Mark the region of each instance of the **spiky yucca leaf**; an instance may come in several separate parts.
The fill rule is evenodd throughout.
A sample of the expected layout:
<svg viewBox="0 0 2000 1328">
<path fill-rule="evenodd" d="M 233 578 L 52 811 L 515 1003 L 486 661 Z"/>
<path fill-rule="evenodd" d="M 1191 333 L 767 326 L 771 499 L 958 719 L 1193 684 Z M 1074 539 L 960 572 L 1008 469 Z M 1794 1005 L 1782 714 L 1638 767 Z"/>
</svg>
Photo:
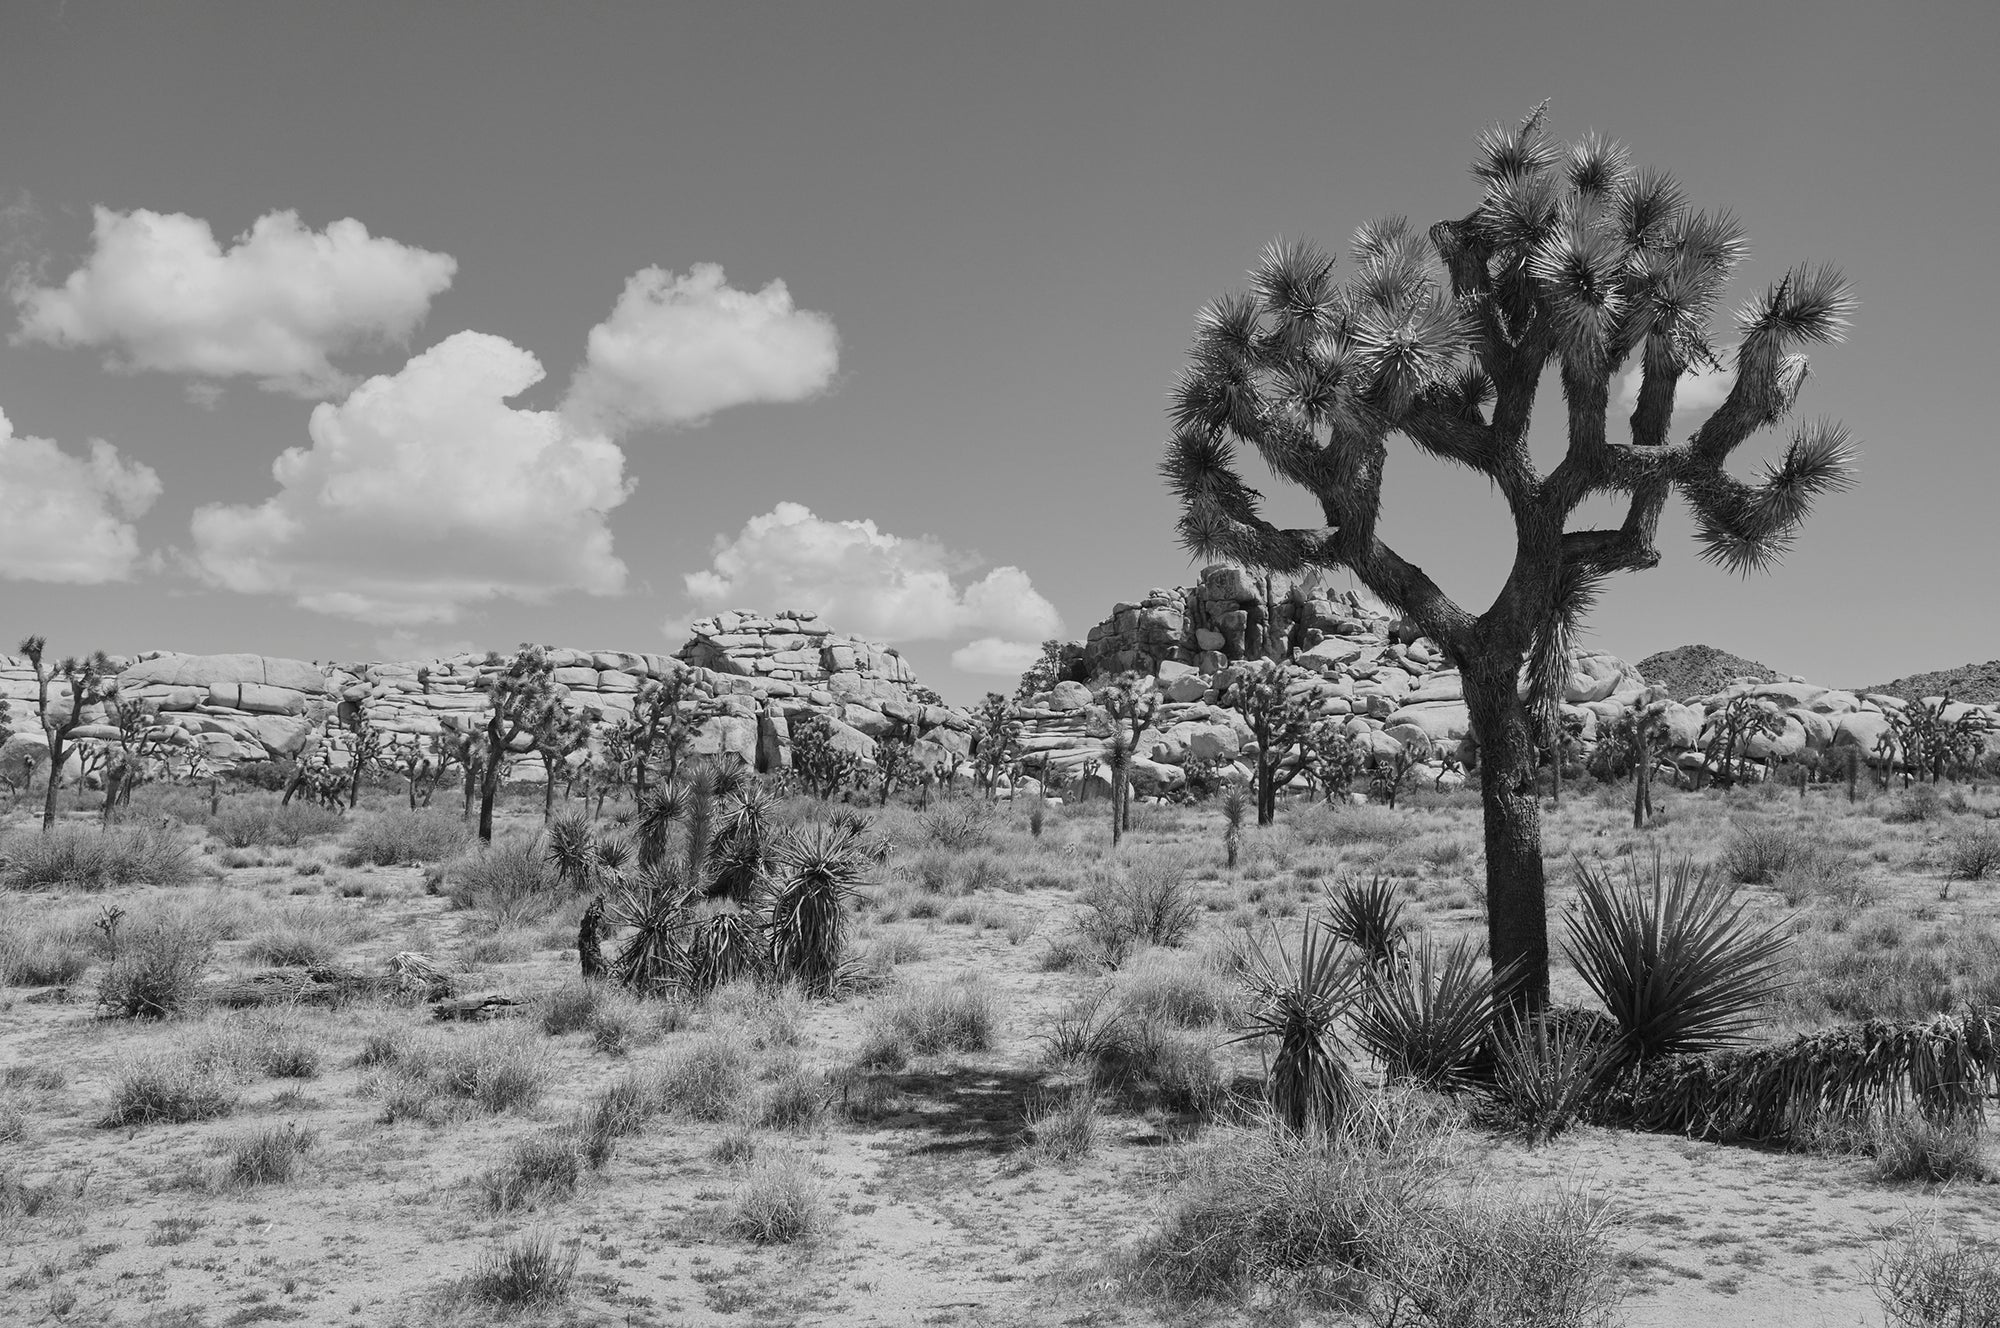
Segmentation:
<svg viewBox="0 0 2000 1328">
<path fill-rule="evenodd" d="M 673 826 L 684 820 L 688 810 L 688 789 L 685 783 L 679 780 L 650 789 L 638 808 L 638 860 L 641 868 L 652 868 L 666 857 L 669 834 Z"/>
<path fill-rule="evenodd" d="M 679 864 L 663 862 L 641 869 L 636 879 L 618 887 L 607 897 L 606 918 L 627 933 L 620 942 L 614 971 L 625 985 L 642 994 L 656 994 L 678 984 L 685 967 L 686 938 L 694 922 L 691 907 L 698 892 L 685 881 Z"/>
<path fill-rule="evenodd" d="M 1734 885 L 1684 857 L 1668 870 L 1656 849 L 1649 880 L 1628 860 L 1625 886 L 1615 885 L 1608 870 L 1577 861 L 1578 898 L 1567 920 L 1566 950 L 1573 964 L 1619 1028 L 1617 1050 L 1622 1064 L 1642 1064 L 1665 1055 L 1707 1051 L 1741 1038 L 1757 1021 L 1757 1011 L 1785 986 L 1784 967 L 1789 940 L 1781 923 L 1759 929 L 1746 919 Z"/>
<path fill-rule="evenodd" d="M 773 969 L 780 979 L 798 981 L 812 994 L 825 994 L 837 984 L 846 947 L 846 907 L 865 881 L 870 863 L 859 834 L 848 826 L 816 825 L 792 833 L 778 848 L 768 927 Z"/>
<path fill-rule="evenodd" d="M 1382 1066 L 1389 1079 L 1411 1082 L 1422 1087 L 1452 1091 L 1470 1086 L 1486 1056 L 1498 1005 L 1495 981 L 1476 942 L 1465 938 L 1446 948 L 1426 935 L 1399 964 L 1373 968 L 1357 1002 L 1353 1021 L 1357 1039 Z"/>
<path fill-rule="evenodd" d="M 1477 1115 L 1490 1123 L 1520 1132 L 1532 1143 L 1548 1140 L 1572 1125 L 1589 1109 L 1617 1052 L 1594 1038 L 1588 1027 L 1561 1018 L 1539 1017 L 1508 1022 L 1497 1031 L 1494 1041 L 1494 1075 L 1485 1087 L 1486 1099 Z"/>
<path fill-rule="evenodd" d="M 749 914 L 727 906 L 698 917 L 689 928 L 678 980 L 681 987 L 691 995 L 701 996 L 733 981 L 760 976 L 765 967 L 765 948 L 756 919 Z"/>
<path fill-rule="evenodd" d="M 1335 938 L 1352 946 L 1372 965 L 1379 968 L 1391 966 L 1396 960 L 1402 941 L 1404 903 L 1396 886 L 1385 877 L 1376 874 L 1365 886 L 1356 878 L 1342 877 L 1338 889 L 1321 888 L 1328 912 L 1326 927 Z"/>
<path fill-rule="evenodd" d="M 1338 1023 L 1353 1002 L 1361 982 L 1362 968 L 1322 926 L 1309 920 L 1301 929 L 1296 960 L 1279 944 L 1274 959 L 1252 940 L 1244 956 L 1244 979 L 1257 1004 L 1233 1042 L 1271 1037 L 1278 1045 L 1267 1076 L 1267 1094 L 1277 1118 L 1293 1132 L 1333 1131 L 1352 1114 L 1357 1090 Z"/>
<path fill-rule="evenodd" d="M 558 888 L 569 892 L 583 892 L 591 889 L 595 880 L 595 860 L 592 851 L 592 827 L 586 815 L 577 813 L 555 817 L 547 826 L 543 857 L 555 874 Z"/>
</svg>

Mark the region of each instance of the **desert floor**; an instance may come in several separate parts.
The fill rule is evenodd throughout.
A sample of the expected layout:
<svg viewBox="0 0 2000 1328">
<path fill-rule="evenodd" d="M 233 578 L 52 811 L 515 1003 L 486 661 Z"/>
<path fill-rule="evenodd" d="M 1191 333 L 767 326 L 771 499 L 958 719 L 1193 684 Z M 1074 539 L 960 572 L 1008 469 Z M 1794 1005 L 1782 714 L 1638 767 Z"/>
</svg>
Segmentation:
<svg viewBox="0 0 2000 1328">
<path fill-rule="evenodd" d="M 344 866 L 355 827 L 395 806 L 392 790 L 296 844 L 225 846 L 198 791 L 143 788 L 126 823 L 173 822 L 199 867 L 190 883 L 0 891 L 0 944 L 12 981 L 0 998 L 0 1321 L 9 1324 L 1123 1324 L 1347 1321 L 1267 1293 L 1197 1304 L 1158 1296 L 1128 1277 L 1129 1256 L 1174 1201 L 1186 1154 L 1239 1110 L 1221 1100 L 1194 1111 L 1108 1095 L 1096 1100 L 1095 1147 L 1064 1161 L 1030 1123 L 1075 1095 L 1075 1075 L 1047 1054 L 1055 1022 L 1093 996 L 1178 1011 L 1173 1036 L 1211 1062 L 1217 1085 L 1254 1097 L 1267 1051 L 1229 1037 L 1242 1003 L 1227 958 L 1239 938 L 1293 937 L 1328 881 L 1383 873 L 1404 889 L 1408 921 L 1438 936 L 1483 935 L 1479 807 L 1465 795 L 1418 798 L 1402 808 L 1281 806 L 1276 826 L 1245 831 L 1240 865 L 1225 868 L 1218 810 L 1143 806 L 1115 855 L 1103 807 L 1049 808 L 1040 835 L 1007 803 L 979 809 L 968 843 L 934 843 L 934 815 L 894 807 L 874 819 L 894 848 L 853 912 L 852 943 L 864 981 L 838 1001 L 733 986 L 698 1006 L 580 995 L 575 939 L 582 898 L 453 896 L 447 864 Z M 1624 1298 L 1617 1321 L 1633 1325 L 1881 1324 L 1871 1273 L 1898 1225 L 1921 1219 L 1985 1240 L 2000 1239 L 2000 1193 L 1983 1181 L 1892 1182 L 1857 1153 L 1774 1151 L 1582 1126 L 1536 1147 L 1456 1119 L 1441 1128 L 1453 1183 L 1513 1196 L 1581 1190 L 1605 1202 Z M 1993 880 L 1947 883 L 1949 846 L 1992 825 L 1991 793 L 1919 821 L 1896 820 L 1902 793 L 1662 792 L 1657 826 L 1635 833 L 1620 789 L 1568 794 L 1545 818 L 1553 935 L 1560 939 L 1577 857 L 1726 856 L 1734 836 L 1793 830 L 1823 850 L 1817 875 L 1743 888 L 1753 915 L 1790 921 L 1798 984 L 1768 1011 L 1771 1035 L 1871 1013 L 1910 1016 L 2000 994 L 2000 891 Z M 388 997 L 230 1009 L 200 999 L 171 1019 L 107 1018 L 97 1004 L 107 939 L 92 924 L 115 905 L 124 944 L 162 925 L 212 942 L 201 989 L 300 959 L 379 974 L 402 951 L 458 965 L 459 991 L 505 991 L 524 1005 L 492 1021 L 438 1023 L 424 1004 Z M 513 1148 L 562 1128 L 612 1084 L 710 1066 L 708 1097 L 670 1103 L 573 1184 L 496 1197 Z M 1184 871 L 1201 907 L 1191 938 L 1105 970 L 1074 933 L 1086 891 L 1107 873 Z M 992 1020 L 984 1047 L 864 1061 L 894 1007 L 954 989 L 977 992 Z M 475 1272 L 503 1246 L 535 1234 L 577 1259 L 567 1299 L 502 1310 L 481 1298 Z M 144 1066 L 198 1076 L 221 1096 L 216 1115 L 183 1123 L 105 1125 L 122 1081 Z M 467 1063 L 511 1065 L 529 1087 L 486 1099 L 413 1095 L 394 1067 L 458 1050 Z M 760 1243 L 739 1232 L 752 1190 L 784 1185 L 814 1220 L 800 1238 Z M 244 1146 L 274 1131 L 300 1145 L 288 1179 L 248 1175 Z M 510 794 L 502 834 L 525 838 L 541 824 L 539 795 Z M 1557 998 L 1587 1004 L 1579 979 L 1558 959 Z M 224 790 L 239 821 L 274 798 Z M 0 845 L 17 845 L 35 822 L 17 806 Z"/>
</svg>

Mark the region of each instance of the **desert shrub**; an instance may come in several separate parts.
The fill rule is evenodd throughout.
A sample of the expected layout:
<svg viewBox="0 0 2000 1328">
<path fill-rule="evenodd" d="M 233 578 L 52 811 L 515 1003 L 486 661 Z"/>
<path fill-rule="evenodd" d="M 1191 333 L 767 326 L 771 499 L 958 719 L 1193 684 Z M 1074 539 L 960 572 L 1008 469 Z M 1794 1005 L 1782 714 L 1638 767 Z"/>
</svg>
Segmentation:
<svg viewBox="0 0 2000 1328">
<path fill-rule="evenodd" d="M 1976 1117 L 1938 1118 L 1908 1112 L 1876 1117 L 1869 1132 L 1875 1172 L 1883 1180 L 1897 1181 L 1945 1182 L 1955 1180 L 1982 1180 L 1987 1177 L 1980 1124 Z"/>
<path fill-rule="evenodd" d="M 831 1209 L 825 1184 L 814 1174 L 807 1159 L 790 1154 L 755 1161 L 729 1206 L 726 1223 L 730 1231 L 760 1244 L 788 1243 L 820 1235 L 831 1226 Z"/>
<path fill-rule="evenodd" d="M 706 1009 L 717 1032 L 726 1032 L 759 1051 L 781 1047 L 797 1047 L 804 1042 L 804 1024 L 811 1006 L 799 988 L 793 985 L 763 985 L 749 981 L 740 981 L 717 988 L 706 1001 Z"/>
<path fill-rule="evenodd" d="M 1788 870 L 1811 867 L 1814 859 L 1825 855 L 1820 838 L 1793 824 L 1755 820 L 1735 822 L 1722 847 L 1720 861 L 1722 870 L 1729 880 L 1752 885 L 1770 885 Z"/>
<path fill-rule="evenodd" d="M 609 1160 L 617 1140 L 637 1133 L 663 1108 L 660 1078 L 655 1074 L 626 1073 L 605 1087 L 579 1114 L 576 1125 L 579 1154 L 592 1169 L 599 1169 Z"/>
<path fill-rule="evenodd" d="M 17 889 L 62 888 L 90 890 L 133 884 L 180 886 L 199 879 L 203 873 L 192 850 L 176 828 L 162 825 L 100 827 L 60 823 L 46 833 L 26 829 L 9 834 L 0 843 L 0 884 Z"/>
<path fill-rule="evenodd" d="M 106 1128 L 162 1123 L 184 1123 L 226 1116 L 235 1108 L 237 1097 L 225 1076 L 213 1067 L 202 1065 L 182 1051 L 145 1060 L 125 1071 L 114 1088 L 108 1110 L 99 1123 Z"/>
<path fill-rule="evenodd" d="M 304 1159 L 317 1145 L 317 1133 L 310 1129 L 301 1129 L 293 1122 L 281 1127 L 269 1127 L 240 1139 L 229 1147 L 224 1173 L 226 1182 L 239 1186 L 267 1185 L 288 1183 L 297 1176 Z"/>
<path fill-rule="evenodd" d="M 491 1029 L 460 1037 L 437 1035 L 403 1041 L 388 1062 L 389 1082 L 382 1087 L 385 1120 L 412 1118 L 436 1122 L 469 1107 L 492 1112 L 529 1110 L 538 1100 L 551 1074 L 540 1048 L 511 1030 Z"/>
<path fill-rule="evenodd" d="M 540 921 L 557 902 L 556 882 L 536 836 L 511 835 L 464 852 L 450 863 L 445 872 L 445 892 L 456 907 L 481 909 L 495 929 Z"/>
<path fill-rule="evenodd" d="M 908 1056 L 932 1055 L 952 1051 L 982 1051 L 991 1047 L 998 1023 L 992 990 L 979 975 L 968 973 L 950 981 L 904 985 L 878 998 L 866 1016 L 866 1031 L 860 1057 L 864 1064 L 900 1065 Z"/>
<path fill-rule="evenodd" d="M 1606 1328 L 1622 1296 L 1616 1253 L 1607 1242 L 1607 1206 L 1579 1191 L 1565 1189 L 1546 1196 L 1520 1197 L 1474 1192 L 1451 1201 L 1397 1209 L 1370 1242 L 1382 1254 L 1372 1261 L 1370 1307 L 1376 1321 L 1425 1328 L 1458 1328 L 1462 1325 L 1517 1325 L 1521 1328 Z"/>
<path fill-rule="evenodd" d="M 918 829 L 925 842 L 953 853 L 960 853 L 991 844 L 993 836 L 987 813 L 983 804 L 970 799 L 949 799 L 935 805 L 921 814 L 918 819 Z"/>
<path fill-rule="evenodd" d="M 0 1096 L 0 1143 L 18 1144 L 27 1137 L 29 1130 L 26 1112 L 10 1096 Z"/>
<path fill-rule="evenodd" d="M 365 933 L 366 926 L 357 914 L 335 904 L 292 904 L 260 919 L 256 928 L 245 937 L 244 954 L 254 961 L 281 966 L 322 967 L 331 965 L 348 943 Z"/>
<path fill-rule="evenodd" d="M 1883 816 L 1886 822 L 1908 824 L 1929 822 L 1941 819 L 1954 810 L 1962 810 L 1962 794 L 1960 807 L 1954 808 L 1935 784 L 1920 783 L 1908 788 L 1889 802 Z"/>
<path fill-rule="evenodd" d="M 1418 820 L 1408 813 L 1374 805 L 1345 805 L 1320 804 L 1300 811 L 1289 818 L 1293 841 L 1303 847 L 1336 847 L 1367 844 L 1394 846 L 1416 835 L 1420 828 Z"/>
<path fill-rule="evenodd" d="M 1795 1019 L 1810 1023 L 1828 1020 L 1911 1019 L 1948 1012 L 1967 1004 L 2000 1004 L 2000 937 L 1987 924 L 1937 927 L 1910 941 L 1893 925 L 1860 928 L 1840 934 L 1808 933 L 1797 947 L 1797 979 L 1785 994 L 1782 1008 Z"/>
<path fill-rule="evenodd" d="M 1968 1235 L 1942 1233 L 1934 1221 L 1914 1220 L 1883 1250 L 1872 1271 L 1873 1290 L 1895 1328 L 1991 1328 L 2000 1322 L 2000 1247 Z"/>
<path fill-rule="evenodd" d="M 272 1078 L 312 1079 L 318 1076 L 322 1062 L 322 1053 L 312 1038 L 309 1028 L 297 1018 L 266 1018 L 256 1021 L 251 1027 L 250 1062 L 258 1069 Z"/>
<path fill-rule="evenodd" d="M 165 922 L 118 937 L 116 956 L 100 978 L 97 1003 L 112 1014 L 127 1017 L 162 1018 L 181 1013 L 192 1003 L 200 976 L 213 952 L 214 942 L 203 929 L 174 922 Z"/>
<path fill-rule="evenodd" d="M 1083 893 L 1073 926 L 1087 952 L 1105 967 L 1116 968 L 1144 947 L 1178 947 L 1191 935 L 1199 907 L 1184 858 L 1168 853 L 1136 855 L 1123 869 L 1103 872 Z"/>
<path fill-rule="evenodd" d="M 1187 1029 L 1236 1020 L 1244 1009 L 1241 988 L 1220 970 L 1212 955 L 1191 955 L 1163 950 L 1145 950 L 1133 958 L 1118 975 L 1117 1002 L 1134 1015 Z"/>
<path fill-rule="evenodd" d="M 1096 1091 L 1087 1086 L 1064 1094 L 1048 1097 L 1030 1104 L 1026 1119 L 1026 1152 L 1034 1162 L 1065 1165 L 1088 1158 L 1096 1149 L 1101 1133 L 1101 1120 Z"/>
<path fill-rule="evenodd" d="M 448 860 L 465 848 L 471 836 L 465 822 L 446 812 L 429 810 L 396 810 L 358 820 L 343 837 L 340 861 L 347 866 L 392 866 L 419 865 Z"/>
<path fill-rule="evenodd" d="M 0 917 L 0 985 L 29 987 L 70 985 L 88 969 L 95 957 L 88 926 L 79 915 L 63 915 L 37 923 L 11 913 Z"/>
<path fill-rule="evenodd" d="M 1811 902 L 1824 902 L 1843 914 L 1852 914 L 1878 901 L 1879 891 L 1847 856 L 1830 849 L 1816 848 L 1812 851 L 1795 854 L 1771 879 L 1770 884 L 1789 907 Z"/>
<path fill-rule="evenodd" d="M 469 1281 L 469 1290 L 480 1300 L 502 1306 L 537 1307 L 559 1302 L 570 1297 L 580 1253 L 579 1242 L 558 1243 L 544 1232 L 528 1232 L 500 1246 L 483 1259 Z"/>
<path fill-rule="evenodd" d="M 525 931 L 518 929 L 510 929 L 472 938 L 460 949 L 459 956 L 467 965 L 483 966 L 518 963 L 528 960 L 534 954 L 531 939 Z"/>
<path fill-rule="evenodd" d="M 1980 827 L 1951 836 L 1946 840 L 1942 852 L 1942 865 L 1948 881 L 1980 881 L 2000 875 L 2000 834 L 1988 827 Z"/>
<path fill-rule="evenodd" d="M 295 847 L 312 838 L 335 833 L 343 822 L 338 810 L 302 800 L 281 806 L 277 799 L 246 796 L 232 799 L 205 821 L 208 831 L 225 847 L 235 849 L 266 847 Z"/>
<path fill-rule="evenodd" d="M 604 990 L 599 984 L 588 982 L 572 982 L 536 996 L 530 1003 L 530 1012 L 546 1035 L 557 1036 L 582 1031 L 589 1027 L 603 1002 Z"/>
<path fill-rule="evenodd" d="M 807 1129 L 817 1124 L 826 1115 L 828 1096 L 824 1081 L 810 1074 L 800 1065 L 793 1063 L 785 1067 L 763 1093 L 758 1122 L 765 1127 L 788 1129 Z"/>
<path fill-rule="evenodd" d="M 658 1081 L 660 1098 L 666 1106 L 691 1119 L 708 1122 L 731 1120 L 742 1111 L 749 1084 L 749 1069 L 744 1047 L 722 1034 L 709 1034 L 676 1051 L 661 1064 Z"/>
<path fill-rule="evenodd" d="M 1342 1134 L 1303 1135 L 1287 1130 L 1221 1130 L 1175 1158 L 1178 1184 L 1162 1223 L 1141 1242 L 1131 1260 L 1129 1281 L 1175 1299 L 1221 1299 L 1246 1293 L 1262 1282 L 1281 1286 L 1299 1298 L 1358 1308 L 1365 1298 L 1369 1274 L 1380 1256 L 1374 1242 L 1385 1215 L 1417 1205 L 1443 1174 L 1442 1154 L 1424 1138 L 1398 1136 L 1383 1147 Z"/>
<path fill-rule="evenodd" d="M 0 1229 L 13 1220 L 47 1218 L 76 1213 L 81 1209 L 88 1188 L 89 1174 L 54 1177 L 39 1184 L 30 1182 L 10 1164 L 0 1164 Z"/>
<path fill-rule="evenodd" d="M 479 1175 L 475 1183 L 484 1207 L 493 1213 L 511 1213 L 569 1197 L 574 1192 L 585 1162 L 575 1132 L 552 1129 L 513 1142 L 501 1163 Z"/>
</svg>

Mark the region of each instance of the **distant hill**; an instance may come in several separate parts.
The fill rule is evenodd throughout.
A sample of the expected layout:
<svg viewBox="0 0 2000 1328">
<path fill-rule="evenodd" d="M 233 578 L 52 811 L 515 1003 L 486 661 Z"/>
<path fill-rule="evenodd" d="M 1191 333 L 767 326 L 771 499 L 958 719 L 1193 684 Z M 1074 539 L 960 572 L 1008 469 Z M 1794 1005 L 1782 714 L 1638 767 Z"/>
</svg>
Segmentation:
<svg viewBox="0 0 2000 1328">
<path fill-rule="evenodd" d="M 1983 663 L 1971 663 L 1952 669 L 1913 675 L 1885 683 L 1854 689 L 1857 693 L 1874 692 L 1915 700 L 1949 693 L 1953 700 L 1982 705 L 2000 704 L 2000 659 Z"/>
<path fill-rule="evenodd" d="M 1736 678 L 1755 676 L 1767 681 L 1780 681 L 1788 676 L 1759 663 L 1707 645 L 1687 645 L 1656 653 L 1638 662 L 1636 669 L 1649 683 L 1666 688 L 1677 702 L 1714 693 Z"/>
</svg>

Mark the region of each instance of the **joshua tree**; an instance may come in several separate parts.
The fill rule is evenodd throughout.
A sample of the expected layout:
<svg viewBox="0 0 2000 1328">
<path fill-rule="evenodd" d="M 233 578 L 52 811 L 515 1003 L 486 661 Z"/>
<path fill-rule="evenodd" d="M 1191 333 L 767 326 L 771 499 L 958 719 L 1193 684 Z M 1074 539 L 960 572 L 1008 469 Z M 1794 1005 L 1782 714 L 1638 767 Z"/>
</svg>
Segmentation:
<svg viewBox="0 0 2000 1328">
<path fill-rule="evenodd" d="M 672 780 L 693 728 L 683 708 L 686 674 L 678 673 L 664 680 L 654 679 L 641 684 L 636 694 L 631 725 L 631 743 L 634 756 L 631 780 L 635 801 L 643 801 L 657 757 L 662 778 Z"/>
<path fill-rule="evenodd" d="M 896 789 L 911 781 L 919 772 L 911 726 L 907 721 L 890 719 L 888 731 L 875 741 L 875 774 L 879 795 L 879 805 L 885 807 Z"/>
<path fill-rule="evenodd" d="M 1112 732 L 1108 751 L 1112 786 L 1112 845 L 1118 847 L 1129 824 L 1129 781 L 1131 764 L 1141 735 L 1157 714 L 1161 701 L 1151 677 L 1128 671 L 1096 694 L 1097 703 L 1105 709 L 1112 725 Z"/>
<path fill-rule="evenodd" d="M 973 758 L 976 779 L 984 786 L 989 801 L 996 799 L 998 779 L 1015 757 L 1020 727 L 1013 705 L 1000 693 L 988 692 L 974 715 Z"/>
<path fill-rule="evenodd" d="M 49 765 L 42 826 L 46 833 L 55 823 L 67 739 L 83 723 L 86 709 L 114 701 L 117 696 L 116 671 L 102 650 L 82 660 L 67 656 L 52 670 L 44 665 L 45 638 L 31 635 L 21 643 L 20 651 L 31 661 L 37 680 L 38 716 L 47 741 Z M 50 684 L 60 678 L 69 690 L 66 706 L 51 707 Z"/>
<path fill-rule="evenodd" d="M 504 762 L 512 745 L 523 735 L 532 735 L 561 709 L 560 692 L 553 679 L 554 667 L 544 646 L 524 643 L 511 659 L 503 664 L 497 654 L 488 656 L 488 664 L 503 666 L 482 675 L 476 686 L 489 696 L 492 708 L 484 728 L 485 742 L 480 762 L 480 807 L 478 831 L 481 841 L 491 842 L 493 808 L 498 794 Z"/>
<path fill-rule="evenodd" d="M 1592 134 L 1567 147 L 1545 138 L 1542 107 L 1515 129 L 1492 127 L 1481 137 L 1472 170 L 1482 195 L 1470 213 L 1418 231 L 1399 217 L 1364 225 L 1353 240 L 1354 276 L 1337 284 L 1332 257 L 1311 243 L 1274 242 L 1250 274 L 1252 290 L 1208 305 L 1175 395 L 1163 473 L 1181 505 L 1180 538 L 1191 551 L 1281 573 L 1343 567 L 1435 642 L 1461 674 L 1478 756 L 1484 810 L 1490 957 L 1518 1008 L 1546 1002 L 1548 949 L 1533 717 L 1559 703 L 1569 641 L 1607 576 L 1657 565 L 1656 530 L 1663 503 L 1677 490 L 1691 506 L 1702 555 L 1737 573 L 1764 567 L 1784 550 L 1818 495 L 1847 485 L 1849 433 L 1830 421 L 1804 425 L 1757 485 L 1736 480 L 1724 467 L 1743 442 L 1789 415 L 1807 375 L 1797 344 L 1836 341 L 1853 302 L 1846 281 L 1830 266 L 1797 266 L 1740 312 L 1728 395 L 1684 442 L 1669 440 L 1678 380 L 1687 369 L 1724 367 L 1709 331 L 1710 315 L 1746 245 L 1733 217 L 1693 211 L 1670 175 L 1631 167 L 1626 149 Z M 1385 542 L 1376 530 L 1390 433 L 1435 458 L 1485 476 L 1507 504 L 1516 531 L 1507 578 L 1491 606 L 1475 615 Z M 1324 525 L 1280 530 L 1262 515 L 1260 495 L 1239 475 L 1237 446 L 1253 448 L 1278 476 L 1317 499 Z M 1528 426 L 1545 369 L 1559 372 L 1569 446 L 1560 464 L 1541 474 L 1529 454 Z M 1571 517 L 1594 495 L 1622 497 L 1627 511 L 1618 526 L 1570 529 Z M 1634 362 L 1640 375 L 1627 438 L 1610 429 L 1615 379 Z"/>
<path fill-rule="evenodd" d="M 830 721 L 823 715 L 814 713 L 794 719 L 790 725 L 791 770 L 798 783 L 808 794 L 824 802 L 857 780 L 860 774 L 859 758 L 853 753 L 834 744 L 834 733 Z"/>
<path fill-rule="evenodd" d="M 544 771 L 544 821 L 549 821 L 554 815 L 556 780 L 569 770 L 568 757 L 588 746 L 594 723 L 601 715 L 595 707 L 569 708 L 558 700 L 540 711 L 530 730 L 535 749 L 542 756 Z"/>
<path fill-rule="evenodd" d="M 1261 828 L 1274 822 L 1277 793 L 1297 776 L 1307 763 L 1303 759 L 1295 760 L 1282 779 L 1278 777 L 1285 759 L 1311 731 L 1315 717 L 1309 699 L 1291 697 L 1287 691 L 1288 677 L 1286 666 L 1275 661 L 1262 659 L 1237 666 L 1237 676 L 1225 691 L 1224 703 L 1236 709 L 1250 728 L 1257 741 L 1256 788 L 1257 823 Z"/>
</svg>

